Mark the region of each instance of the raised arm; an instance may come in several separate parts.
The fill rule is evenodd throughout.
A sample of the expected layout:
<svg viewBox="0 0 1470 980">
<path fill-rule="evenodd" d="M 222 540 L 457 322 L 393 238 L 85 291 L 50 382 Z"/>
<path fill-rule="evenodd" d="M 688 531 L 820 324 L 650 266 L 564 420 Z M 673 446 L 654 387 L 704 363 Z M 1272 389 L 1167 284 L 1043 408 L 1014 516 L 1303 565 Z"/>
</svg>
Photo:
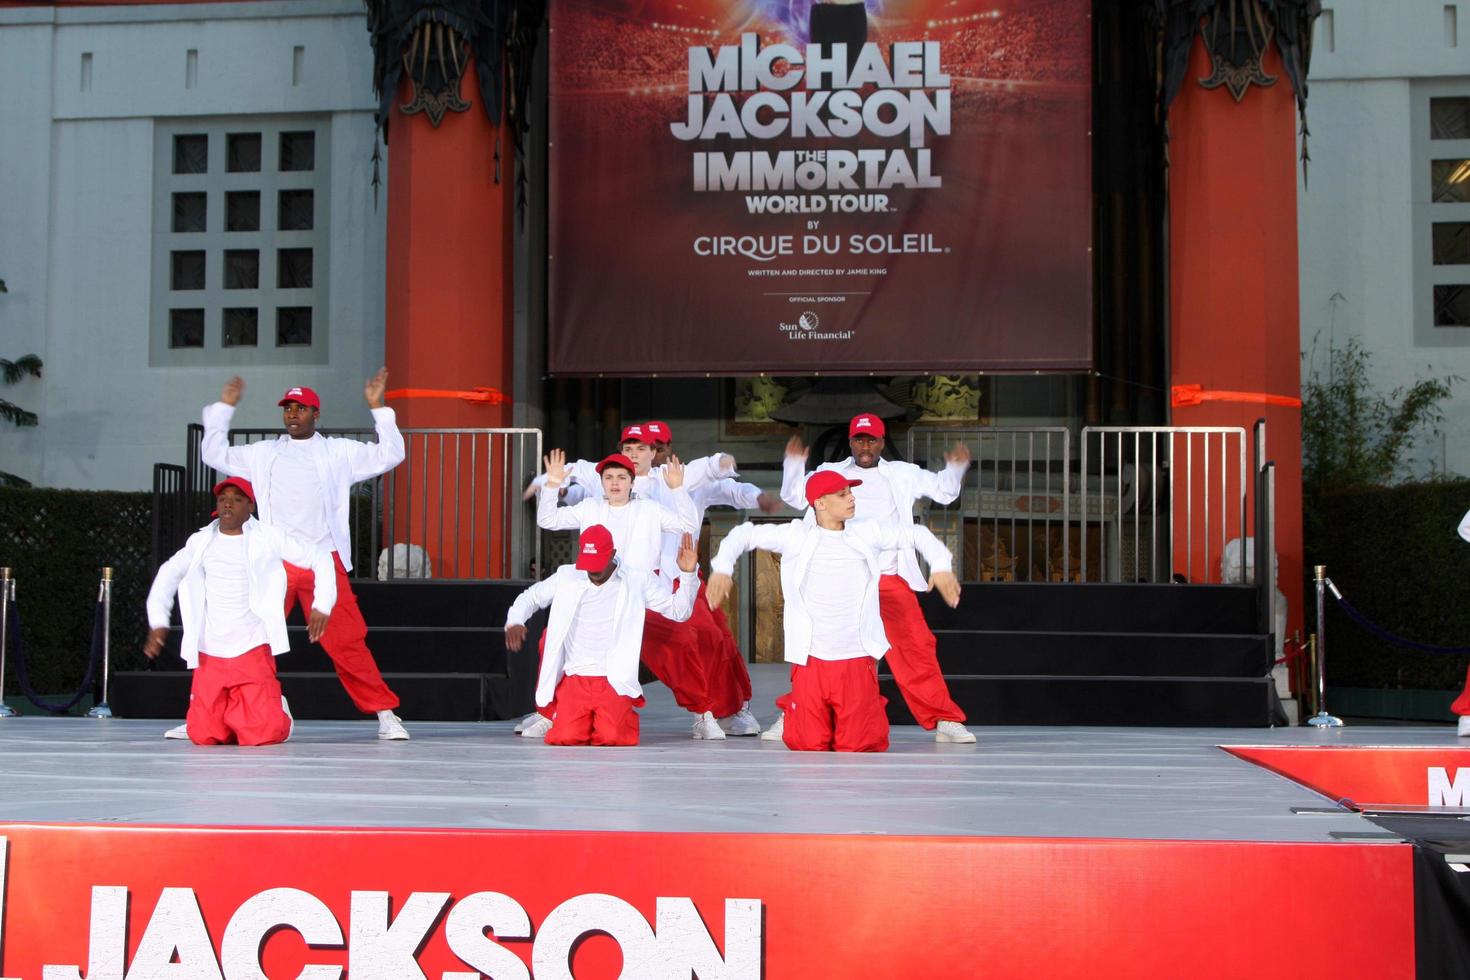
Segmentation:
<svg viewBox="0 0 1470 980">
<path fill-rule="evenodd" d="M 691 490 L 719 480 L 731 478 L 736 475 L 736 459 L 730 454 L 717 454 L 696 459 L 685 464 L 684 486 Z"/>
<path fill-rule="evenodd" d="M 783 462 L 783 476 L 780 497 L 789 505 L 799 510 L 803 510 L 808 506 L 805 499 L 806 463 L 809 451 L 799 436 L 792 436 L 787 445 Z"/>
<path fill-rule="evenodd" d="M 231 476 L 239 476 L 252 480 L 256 478 L 251 469 L 251 455 L 248 446 L 229 446 L 228 436 L 234 412 L 245 388 L 244 380 L 237 375 L 229 379 L 223 387 L 220 400 L 205 407 L 202 418 L 204 431 L 200 447 L 201 459 L 205 465 Z"/>
<path fill-rule="evenodd" d="M 647 608 L 677 622 L 683 622 L 690 618 L 699 589 L 697 574 L 697 549 L 692 534 L 683 533 L 677 561 L 680 572 L 678 590 L 671 590 L 664 580 L 650 575 L 643 577 L 644 601 Z"/>
<path fill-rule="evenodd" d="M 697 513 L 692 499 L 686 489 L 681 486 L 673 489 L 670 495 L 674 507 L 672 511 L 665 507 L 659 506 L 661 531 L 673 533 L 698 532 L 695 524 Z"/>
<path fill-rule="evenodd" d="M 373 444 L 343 439 L 348 456 L 352 479 L 356 482 L 373 478 L 389 471 L 401 463 L 406 455 L 405 443 L 396 423 L 396 413 L 383 402 L 388 374 L 387 369 L 383 368 L 365 383 L 364 395 L 373 416 L 377 439 Z"/>
<path fill-rule="evenodd" d="M 558 508 L 557 503 L 560 492 L 566 478 L 565 453 L 559 449 L 551 449 L 545 458 L 546 481 L 538 492 L 537 523 L 541 528 L 549 530 L 580 530 L 582 526 L 581 519 L 581 507 L 588 506 L 587 502 L 572 507 Z"/>
<path fill-rule="evenodd" d="M 946 466 L 937 473 L 916 467 L 916 489 L 919 495 L 927 497 L 942 505 L 950 503 L 960 495 L 963 487 L 963 478 L 970 464 L 971 456 L 969 449 L 962 441 L 957 441 L 952 449 L 944 455 Z"/>
</svg>

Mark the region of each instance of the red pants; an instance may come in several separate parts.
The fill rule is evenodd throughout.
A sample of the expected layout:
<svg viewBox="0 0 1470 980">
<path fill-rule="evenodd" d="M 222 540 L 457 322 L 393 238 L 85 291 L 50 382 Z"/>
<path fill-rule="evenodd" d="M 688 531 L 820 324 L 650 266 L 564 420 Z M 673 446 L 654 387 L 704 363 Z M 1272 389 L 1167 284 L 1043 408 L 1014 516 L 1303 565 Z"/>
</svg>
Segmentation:
<svg viewBox="0 0 1470 980">
<path fill-rule="evenodd" d="M 705 582 L 702 578 L 693 616 L 690 621 L 698 633 L 701 650 L 710 680 L 710 697 L 715 706 L 711 709 L 716 717 L 725 717 L 738 711 L 743 704 L 751 699 L 752 693 L 747 665 L 722 610 L 710 610 Z"/>
<path fill-rule="evenodd" d="M 371 713 L 398 707 L 400 701 L 387 686 L 366 643 L 367 627 L 339 556 L 334 551 L 333 560 L 336 572 L 337 599 L 320 642 L 332 661 L 338 676 L 349 696 L 360 711 Z M 299 599 L 304 610 L 310 610 L 314 594 L 314 576 L 310 569 L 283 562 L 287 575 L 285 610 L 288 617 Z"/>
<path fill-rule="evenodd" d="M 1452 704 L 1450 709 L 1453 714 L 1460 716 L 1470 714 L 1470 669 L 1467 669 L 1467 676 L 1465 686 L 1461 693 Z"/>
<path fill-rule="evenodd" d="M 274 659 L 268 645 L 260 645 L 237 657 L 228 658 L 216 657 L 201 652 L 198 666 L 193 672 L 186 724 L 190 740 L 197 745 L 236 744 L 244 746 L 268 745 L 285 741 L 290 731 L 291 723 L 283 708 L 281 688 L 275 672 Z"/>
<path fill-rule="evenodd" d="M 553 724 L 545 736 L 545 743 L 560 745 L 637 745 L 639 740 L 639 717 L 635 708 L 643 705 L 644 698 L 633 699 L 617 693 L 603 676 L 565 676 L 558 684 L 555 692 Z"/>
<path fill-rule="evenodd" d="M 788 748 L 799 751 L 884 752 L 889 744 L 889 727 L 886 716 L 886 699 L 879 694 L 875 661 L 866 656 L 859 659 L 832 661 L 809 658 L 805 665 L 793 666 L 791 673 L 791 692 L 777 700 L 784 714 L 783 739 Z"/>
<path fill-rule="evenodd" d="M 964 723 L 966 716 L 950 696 L 936 657 L 937 641 L 926 624 L 915 593 L 899 575 L 882 575 L 879 581 L 880 613 L 890 647 L 886 655 L 887 664 L 911 714 L 924 729 L 933 730 L 940 719 Z"/>
<path fill-rule="evenodd" d="M 660 681 L 669 688 L 680 706 L 697 714 L 714 710 L 716 706 L 710 697 L 710 684 L 706 665 L 702 659 L 698 633 L 690 621 L 676 622 L 650 610 L 645 613 L 643 640 L 639 658 Z"/>
</svg>

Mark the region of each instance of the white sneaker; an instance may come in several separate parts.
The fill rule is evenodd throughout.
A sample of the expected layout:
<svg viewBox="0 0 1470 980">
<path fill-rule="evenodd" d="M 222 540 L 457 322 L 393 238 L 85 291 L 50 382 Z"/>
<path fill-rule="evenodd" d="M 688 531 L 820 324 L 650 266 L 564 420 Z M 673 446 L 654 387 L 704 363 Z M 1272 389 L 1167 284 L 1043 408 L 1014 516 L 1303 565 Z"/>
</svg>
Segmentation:
<svg viewBox="0 0 1470 980">
<path fill-rule="evenodd" d="M 288 719 L 288 732 L 285 741 L 290 739 L 294 729 L 294 717 L 291 713 L 289 707 L 286 697 L 283 695 L 281 699 L 282 703 L 282 709 Z"/>
<path fill-rule="evenodd" d="M 514 728 L 515 734 L 522 734 L 529 728 L 535 725 L 543 716 L 538 712 L 534 712 L 529 714 L 519 721 Z"/>
<path fill-rule="evenodd" d="M 164 739 L 177 740 L 188 740 L 187 724 L 181 724 L 166 731 L 163 736 Z"/>
<path fill-rule="evenodd" d="M 784 717 L 784 712 L 777 716 L 776 721 L 762 732 L 759 736 L 761 740 L 774 741 L 783 741 Z"/>
<path fill-rule="evenodd" d="M 962 743 L 967 744 L 976 742 L 976 737 L 960 722 L 942 720 L 937 723 L 935 734 L 935 741 L 939 743 Z"/>
<path fill-rule="evenodd" d="M 692 735 L 693 739 L 718 740 L 723 740 L 727 737 L 724 731 L 709 711 L 695 717 L 692 728 Z"/>
<path fill-rule="evenodd" d="M 410 736 L 404 727 L 399 717 L 389 709 L 378 712 L 379 728 L 377 738 L 384 740 L 409 740 Z"/>
<path fill-rule="evenodd" d="M 759 722 L 749 710 L 748 700 L 741 707 L 737 713 L 716 720 L 728 736 L 752 736 L 761 734 L 761 728 Z"/>
<path fill-rule="evenodd" d="M 1462 737 L 1470 737 L 1470 715 L 1461 715 L 1459 719 L 1457 727 L 1457 736 Z"/>
<path fill-rule="evenodd" d="M 552 727 L 552 720 L 538 713 L 534 716 L 536 720 L 519 732 L 520 737 L 535 739 L 543 739 Z"/>
</svg>

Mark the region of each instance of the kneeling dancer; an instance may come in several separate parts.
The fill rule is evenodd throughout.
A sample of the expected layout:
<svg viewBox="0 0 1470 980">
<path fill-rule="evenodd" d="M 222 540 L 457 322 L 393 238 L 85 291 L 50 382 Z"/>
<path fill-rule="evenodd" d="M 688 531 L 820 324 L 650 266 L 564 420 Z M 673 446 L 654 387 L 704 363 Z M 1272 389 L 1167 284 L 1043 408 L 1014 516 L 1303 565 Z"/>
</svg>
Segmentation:
<svg viewBox="0 0 1470 980">
<path fill-rule="evenodd" d="M 711 607 L 719 604 L 731 590 L 735 560 L 747 550 L 762 549 L 783 555 L 780 572 L 784 603 L 785 658 L 791 665 L 791 692 L 781 699 L 784 743 L 793 750 L 882 751 L 889 745 L 885 700 L 879 693 L 876 663 L 891 647 L 879 610 L 880 554 L 899 547 L 917 547 L 931 567 L 930 583 L 950 606 L 958 604 L 959 589 L 948 550 L 922 525 L 885 525 L 852 519 L 855 507 L 852 487 L 862 484 L 833 471 L 819 471 L 806 480 L 805 493 L 816 523 L 741 524 L 728 533 L 714 559 L 706 593 Z"/>
<path fill-rule="evenodd" d="M 217 520 L 190 536 L 184 547 L 160 567 L 146 600 L 150 630 L 143 652 L 152 660 L 163 650 L 176 592 L 184 631 L 180 654 L 193 673 L 186 723 L 187 737 L 196 744 L 267 745 L 287 740 L 293 724 L 277 678 L 273 658 L 290 650 L 284 610 L 288 576 L 283 562 L 311 568 L 316 580 L 307 632 L 313 643 L 321 637 L 336 599 L 335 568 L 330 553 L 252 518 L 254 491 L 247 479 L 231 477 L 214 486 Z"/>
<path fill-rule="evenodd" d="M 648 572 L 628 568 L 616 559 L 612 533 L 604 525 L 591 525 L 579 535 L 577 562 L 560 566 L 552 576 L 523 591 L 514 602 L 506 619 L 506 647 L 518 652 L 527 637 L 526 623 L 537 610 L 551 606 L 536 696 L 538 707 L 556 706 L 544 741 L 561 745 L 633 745 L 639 742 L 639 719 L 635 708 L 644 704 L 638 674 L 645 610 L 651 610 L 679 623 L 689 620 L 697 592 L 697 553 L 691 534 L 683 533 L 678 559 L 681 587 L 675 591 Z"/>
</svg>

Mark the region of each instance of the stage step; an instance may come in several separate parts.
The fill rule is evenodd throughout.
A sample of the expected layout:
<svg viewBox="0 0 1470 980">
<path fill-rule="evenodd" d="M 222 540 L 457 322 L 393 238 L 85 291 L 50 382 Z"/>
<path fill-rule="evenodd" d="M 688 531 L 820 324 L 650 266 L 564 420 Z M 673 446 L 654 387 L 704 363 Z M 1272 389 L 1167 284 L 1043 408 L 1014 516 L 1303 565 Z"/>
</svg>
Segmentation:
<svg viewBox="0 0 1470 980">
<path fill-rule="evenodd" d="M 1230 677 L 1263 675 L 1270 669 L 1272 649 L 1269 637 L 1252 634 L 1025 632 L 1019 631 L 935 629 L 939 664 L 945 674 L 1114 676 L 1112 675 Z M 886 673 L 886 661 L 879 671 Z"/>
<path fill-rule="evenodd" d="M 1236 634 L 1255 633 L 1259 629 L 1258 594 L 1253 586 L 1215 585 L 1063 583 L 965 583 L 959 608 L 950 609 L 932 592 L 922 597 L 926 617 L 933 630 L 1059 631 L 1097 633 L 1145 633 Z"/>
<path fill-rule="evenodd" d="M 503 624 L 510 605 L 528 581 L 456 582 L 430 581 L 385 583 L 354 580 L 353 588 L 369 628 L 367 641 L 386 682 L 403 703 L 397 712 L 407 720 L 475 721 L 517 718 L 532 710 L 537 664 L 536 646 L 545 616 L 534 618 L 526 647 L 514 656 L 505 651 Z M 287 620 L 292 650 L 276 659 L 277 672 L 296 718 L 328 720 L 363 717 L 352 704 L 323 649 L 307 640 L 303 614 L 298 608 Z M 188 701 L 189 675 L 177 653 L 182 629 L 175 623 L 165 649 L 152 670 L 114 673 L 109 701 L 118 717 L 181 718 Z"/>
<path fill-rule="evenodd" d="M 1161 726 L 1192 727 L 1262 727 L 1270 723 L 1273 691 L 1269 678 L 1136 677 L 979 675 L 945 675 L 952 698 L 965 712 L 970 726 L 1008 725 Z M 882 677 L 879 688 L 888 700 L 889 723 L 910 725 L 915 723 L 891 677 Z"/>
</svg>

